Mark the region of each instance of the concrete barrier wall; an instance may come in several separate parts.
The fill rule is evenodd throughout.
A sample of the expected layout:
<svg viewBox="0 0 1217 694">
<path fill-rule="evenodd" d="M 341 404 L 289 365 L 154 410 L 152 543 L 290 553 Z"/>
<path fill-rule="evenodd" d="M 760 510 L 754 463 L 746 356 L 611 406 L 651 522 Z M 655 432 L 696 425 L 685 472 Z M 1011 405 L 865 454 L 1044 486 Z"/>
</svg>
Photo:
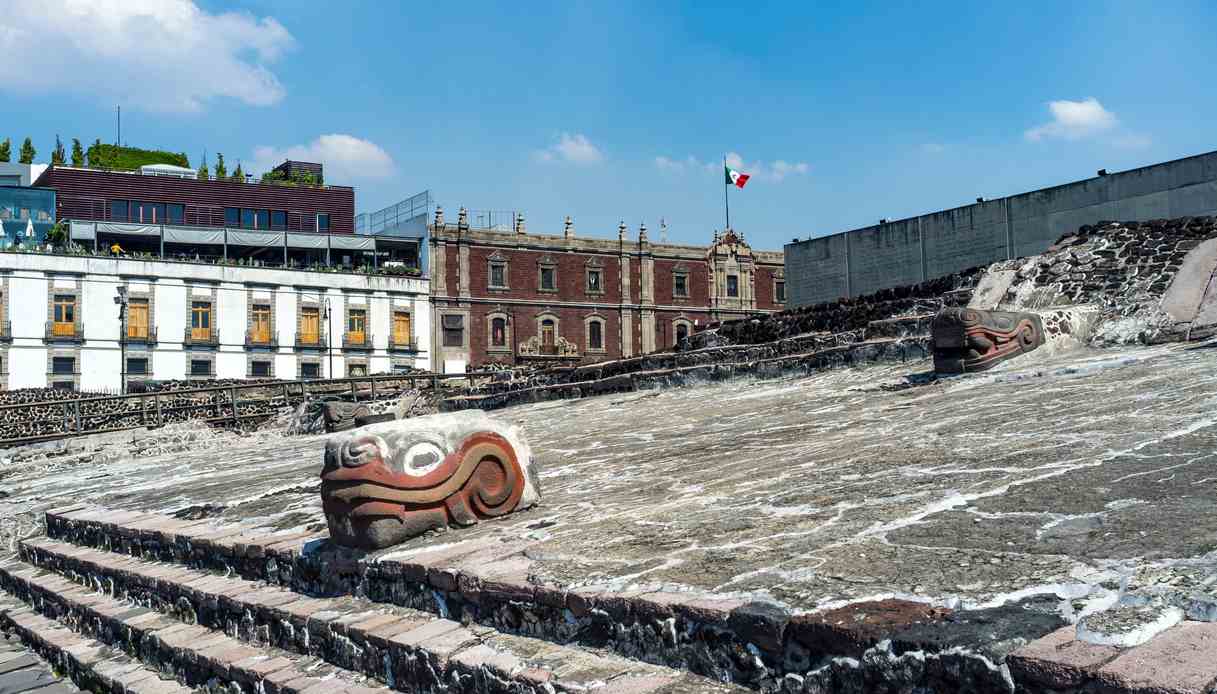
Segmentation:
<svg viewBox="0 0 1217 694">
<path fill-rule="evenodd" d="M 1041 253 L 1060 237 L 1085 225 L 1107 220 L 1130 221 L 1217 214 L 1217 152 L 1200 155 L 1003 198 L 785 245 L 785 276 L 789 307 L 803 306 L 915 283 L 995 261 Z"/>
</svg>

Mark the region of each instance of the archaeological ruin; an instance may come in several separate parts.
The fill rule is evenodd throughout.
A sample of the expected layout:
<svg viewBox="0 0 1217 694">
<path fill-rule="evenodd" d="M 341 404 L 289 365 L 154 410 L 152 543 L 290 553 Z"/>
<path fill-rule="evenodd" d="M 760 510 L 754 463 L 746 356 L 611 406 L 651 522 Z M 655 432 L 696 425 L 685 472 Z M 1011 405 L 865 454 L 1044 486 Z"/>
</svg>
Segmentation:
<svg viewBox="0 0 1217 694">
<path fill-rule="evenodd" d="M 1080 226 L 1039 255 L 994 263 L 913 285 L 706 326 L 666 350 L 591 364 L 505 368 L 469 379 L 347 398 L 340 392 L 284 397 L 256 431 L 189 420 L 10 447 L 0 452 L 0 539 L 12 554 L 0 567 L 0 627 L 43 660 L 31 677 L 103 692 L 295 692 L 658 693 L 1211 693 L 1217 685 L 1217 516 L 1213 515 L 1217 370 L 1217 217 Z M 0 662 L 32 664 L 0 649 Z"/>
</svg>

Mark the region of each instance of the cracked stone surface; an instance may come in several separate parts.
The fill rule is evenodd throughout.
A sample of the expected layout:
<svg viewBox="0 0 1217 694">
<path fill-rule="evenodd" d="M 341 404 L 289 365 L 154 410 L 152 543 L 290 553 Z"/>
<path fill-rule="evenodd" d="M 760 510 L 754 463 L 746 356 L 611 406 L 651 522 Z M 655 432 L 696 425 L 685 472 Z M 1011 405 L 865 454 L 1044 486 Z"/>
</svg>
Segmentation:
<svg viewBox="0 0 1217 694">
<path fill-rule="evenodd" d="M 621 590 L 652 587 L 774 600 L 797 612 L 838 607 L 858 600 L 901 597 L 951 608 L 989 607 L 1033 595 L 1056 595 L 1067 620 L 1113 605 L 1126 587 L 1200 613 L 1211 609 L 1217 563 L 1217 516 L 1211 513 L 1217 474 L 1217 350 L 1207 344 L 1077 352 L 1040 363 L 1027 358 L 985 374 L 896 387 L 904 377 L 929 371 L 929 362 L 831 371 L 801 378 L 731 383 L 528 405 L 492 413 L 524 427 L 542 470 L 543 505 L 504 519 L 419 538 L 381 553 L 400 556 L 430 546 L 480 542 L 493 538 L 529 540 L 530 575 L 546 582 Z M 209 437 L 190 452 L 65 464 L 53 459 L 2 465 L 0 512 L 5 540 L 36 532 L 42 509 L 87 500 L 106 507 L 168 513 L 211 506 L 222 520 L 254 522 L 269 528 L 324 527 L 317 485 L 325 437 L 262 435 Z"/>
</svg>

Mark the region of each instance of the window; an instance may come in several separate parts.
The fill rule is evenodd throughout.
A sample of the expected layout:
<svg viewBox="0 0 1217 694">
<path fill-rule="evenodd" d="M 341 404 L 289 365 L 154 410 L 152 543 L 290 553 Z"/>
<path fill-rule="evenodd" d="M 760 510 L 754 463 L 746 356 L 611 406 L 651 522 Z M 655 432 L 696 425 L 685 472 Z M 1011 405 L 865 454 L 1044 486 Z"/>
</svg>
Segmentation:
<svg viewBox="0 0 1217 694">
<path fill-rule="evenodd" d="M 129 219 L 129 202 L 125 200 L 114 200 L 110 202 L 110 218 L 112 221 L 125 222 Z"/>
<path fill-rule="evenodd" d="M 142 202 L 134 201 L 130 205 L 130 210 L 129 221 L 147 224 L 164 223 L 165 219 L 165 205 L 161 203 Z"/>
<path fill-rule="evenodd" d="M 555 268 L 549 267 L 542 267 L 540 273 L 540 288 L 547 291 L 556 290 L 555 275 L 556 273 Z"/>
<path fill-rule="evenodd" d="M 402 345 L 408 345 L 412 343 L 412 335 L 411 314 L 407 311 L 395 311 L 393 315 L 393 340 L 395 344 Z"/>
<path fill-rule="evenodd" d="M 75 384 L 71 381 L 56 381 L 51 384 L 52 388 L 56 390 L 74 390 Z"/>
<path fill-rule="evenodd" d="M 366 364 L 360 363 L 353 363 L 348 365 L 348 377 L 363 377 L 367 375 L 367 368 Z"/>
<path fill-rule="evenodd" d="M 190 361 L 190 376 L 211 376 L 211 360 L 196 359 Z"/>
<path fill-rule="evenodd" d="M 673 295 L 676 297 L 689 297 L 688 286 L 688 277 L 686 273 L 675 273 L 673 276 Z"/>
<path fill-rule="evenodd" d="M 127 337 L 134 339 L 147 339 L 149 335 L 149 301 L 145 298 L 131 298 L 127 310 Z"/>
<path fill-rule="evenodd" d="M 193 301 L 191 311 L 191 339 L 199 341 L 207 341 L 211 339 L 211 302 L 207 301 Z"/>
<path fill-rule="evenodd" d="M 316 216 L 317 224 L 317 231 L 322 232 L 328 232 L 330 228 L 330 214 L 319 214 Z"/>
<path fill-rule="evenodd" d="M 182 204 L 166 204 L 166 219 L 169 224 L 184 224 L 184 212 L 185 206 Z"/>
<path fill-rule="evenodd" d="M 587 291 L 593 293 L 599 293 L 603 291 L 601 279 L 602 279 L 601 270 L 587 270 Z"/>
<path fill-rule="evenodd" d="M 775 283 L 775 287 L 774 294 L 776 303 L 785 303 L 786 299 L 785 285 L 784 280 L 777 280 Z"/>
<path fill-rule="evenodd" d="M 302 307 L 301 309 L 299 341 L 304 344 L 319 344 L 319 325 L 320 327 L 319 317 L 320 313 L 318 307 Z"/>
<path fill-rule="evenodd" d="M 76 297 L 72 295 L 55 295 L 53 301 L 53 319 L 52 334 L 56 336 L 75 336 L 76 332 L 75 322 L 76 318 Z"/>
<path fill-rule="evenodd" d="M 254 214 L 254 225 L 257 229 L 261 229 L 265 230 L 270 228 L 270 210 L 256 210 Z"/>
<path fill-rule="evenodd" d="M 689 331 L 688 325 L 684 323 L 678 323 L 675 327 L 675 341 L 678 346 L 682 341 L 688 337 Z"/>
<path fill-rule="evenodd" d="M 271 212 L 271 229 L 278 230 L 285 230 L 287 226 L 287 212 L 277 210 Z"/>
<path fill-rule="evenodd" d="M 55 375 L 73 375 L 75 371 L 75 358 L 70 356 L 56 356 L 52 358 L 52 373 Z"/>
<path fill-rule="evenodd" d="M 303 379 L 316 379 L 320 377 L 320 364 L 316 362 L 302 362 L 300 365 L 300 377 Z"/>
<path fill-rule="evenodd" d="M 271 362 L 268 360 L 257 360 L 250 363 L 250 377 L 271 377 Z"/>
<path fill-rule="evenodd" d="M 588 325 L 588 350 L 600 350 L 604 349 L 603 332 L 603 322 L 596 320 L 592 320 Z"/>
<path fill-rule="evenodd" d="M 544 319 L 541 323 L 541 334 L 543 347 L 551 348 L 555 345 L 556 333 L 556 322 L 552 319 Z"/>
<path fill-rule="evenodd" d="M 366 336 L 366 313 L 364 309 L 350 309 L 348 316 L 348 338 L 351 343 L 361 343 L 365 342 Z"/>
<path fill-rule="evenodd" d="M 225 208 L 225 226 L 234 227 L 240 226 L 240 210 L 237 208 Z"/>
<path fill-rule="evenodd" d="M 442 318 L 442 342 L 444 347 L 464 347 L 464 317 L 460 315 L 444 315 Z"/>
<path fill-rule="evenodd" d="M 506 263 L 492 263 L 490 266 L 490 271 L 489 286 L 497 288 L 507 288 L 506 277 Z"/>
<path fill-rule="evenodd" d="M 739 297 L 739 284 L 737 275 L 728 275 L 726 279 L 727 280 L 726 287 L 728 297 Z"/>
<path fill-rule="evenodd" d="M 254 304 L 251 309 L 250 342 L 257 344 L 267 344 L 270 342 L 271 330 L 271 307 L 267 304 Z"/>
<path fill-rule="evenodd" d="M 491 347 L 507 347 L 506 327 L 507 323 L 505 318 L 499 317 L 491 319 Z"/>
<path fill-rule="evenodd" d="M 127 359 L 127 375 L 146 375 L 148 372 L 148 359 L 145 357 L 133 358 L 135 357 Z"/>
<path fill-rule="evenodd" d="M 401 362 L 394 362 L 391 366 L 391 373 L 396 374 L 408 374 L 415 370 L 409 363 Z"/>
<path fill-rule="evenodd" d="M 240 226 L 246 228 L 253 228 L 255 225 L 255 211 L 251 209 L 240 209 Z"/>
</svg>

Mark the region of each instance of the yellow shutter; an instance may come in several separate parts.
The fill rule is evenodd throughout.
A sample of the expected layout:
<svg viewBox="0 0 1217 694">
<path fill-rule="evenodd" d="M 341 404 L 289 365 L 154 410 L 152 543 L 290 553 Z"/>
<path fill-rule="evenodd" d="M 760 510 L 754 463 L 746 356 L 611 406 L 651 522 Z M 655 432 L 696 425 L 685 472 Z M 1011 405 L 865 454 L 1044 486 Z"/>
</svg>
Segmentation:
<svg viewBox="0 0 1217 694">
<path fill-rule="evenodd" d="M 412 340 L 411 319 L 409 312 L 395 312 L 393 326 L 393 339 L 396 344 L 410 344 Z"/>
<path fill-rule="evenodd" d="M 149 333 L 149 306 L 147 300 L 132 300 L 128 306 L 127 327 L 127 336 L 130 338 L 147 338 Z"/>
</svg>

